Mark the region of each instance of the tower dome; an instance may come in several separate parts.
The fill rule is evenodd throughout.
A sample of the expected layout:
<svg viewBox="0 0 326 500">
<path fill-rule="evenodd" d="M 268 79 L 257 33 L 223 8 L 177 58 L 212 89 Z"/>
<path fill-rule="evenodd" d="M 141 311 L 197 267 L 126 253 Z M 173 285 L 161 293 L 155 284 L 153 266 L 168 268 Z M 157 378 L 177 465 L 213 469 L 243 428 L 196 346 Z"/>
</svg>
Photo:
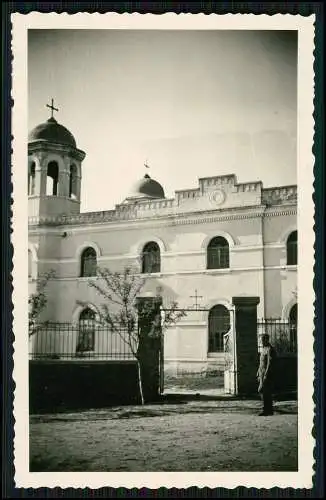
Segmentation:
<svg viewBox="0 0 326 500">
<path fill-rule="evenodd" d="M 164 190 L 160 183 L 151 178 L 147 173 L 145 176 L 134 184 L 128 197 L 129 198 L 149 198 L 154 199 L 152 198 L 160 199 L 165 198 Z"/>
<path fill-rule="evenodd" d="M 28 139 L 28 186 L 29 216 L 34 217 L 51 218 L 63 215 L 75 214 L 80 212 L 81 194 L 82 162 L 86 156 L 84 151 L 77 148 L 75 138 L 67 128 L 57 122 L 52 113 L 59 110 L 54 107 L 52 98 L 51 105 L 45 105 L 51 109 L 51 117 L 45 122 L 38 125 L 29 132 Z"/>
<path fill-rule="evenodd" d="M 76 148 L 76 142 L 74 137 L 69 130 L 55 120 L 55 118 L 51 117 L 46 122 L 41 124 L 37 126 L 29 133 L 28 138 L 28 142 L 30 143 L 38 141 L 49 142 L 64 145 L 71 146 Z"/>
</svg>

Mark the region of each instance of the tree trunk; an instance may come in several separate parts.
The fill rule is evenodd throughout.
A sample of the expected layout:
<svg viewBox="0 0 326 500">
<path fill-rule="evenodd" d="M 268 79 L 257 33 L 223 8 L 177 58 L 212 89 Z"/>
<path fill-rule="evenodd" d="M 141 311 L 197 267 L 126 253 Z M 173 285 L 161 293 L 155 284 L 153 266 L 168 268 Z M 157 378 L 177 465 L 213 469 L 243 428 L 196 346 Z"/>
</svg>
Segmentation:
<svg viewBox="0 0 326 500">
<path fill-rule="evenodd" d="M 141 404 L 143 405 L 145 404 L 143 390 L 142 382 L 141 369 L 141 365 L 139 360 L 137 359 L 138 376 L 139 394 L 140 392 Z"/>
</svg>

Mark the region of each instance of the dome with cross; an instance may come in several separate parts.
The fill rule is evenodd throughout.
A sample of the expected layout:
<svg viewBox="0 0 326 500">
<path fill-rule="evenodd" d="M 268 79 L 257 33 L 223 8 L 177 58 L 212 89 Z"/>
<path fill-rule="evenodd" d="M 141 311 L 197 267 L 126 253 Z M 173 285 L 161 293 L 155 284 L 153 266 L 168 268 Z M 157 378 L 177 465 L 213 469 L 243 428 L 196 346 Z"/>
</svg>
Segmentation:
<svg viewBox="0 0 326 500">
<path fill-rule="evenodd" d="M 164 190 L 160 183 L 151 178 L 147 173 L 145 176 L 134 184 L 128 197 L 129 198 L 153 198 L 160 199 L 165 198 Z"/>
<path fill-rule="evenodd" d="M 46 122 L 41 124 L 37 126 L 29 133 L 28 138 L 28 142 L 44 141 L 58 144 L 71 146 L 76 148 L 76 142 L 74 137 L 69 130 L 62 125 L 57 122 L 54 117 L 50 117 Z"/>
<path fill-rule="evenodd" d="M 54 101 L 52 97 L 51 104 L 46 104 L 46 107 L 51 110 L 51 116 L 46 122 L 41 124 L 37 126 L 29 133 L 28 140 L 29 143 L 41 141 L 49 142 L 58 144 L 63 145 L 67 145 L 76 148 L 76 142 L 74 137 L 69 130 L 62 125 L 57 122 L 53 115 L 54 111 L 58 112 L 60 110 L 54 106 Z"/>
</svg>

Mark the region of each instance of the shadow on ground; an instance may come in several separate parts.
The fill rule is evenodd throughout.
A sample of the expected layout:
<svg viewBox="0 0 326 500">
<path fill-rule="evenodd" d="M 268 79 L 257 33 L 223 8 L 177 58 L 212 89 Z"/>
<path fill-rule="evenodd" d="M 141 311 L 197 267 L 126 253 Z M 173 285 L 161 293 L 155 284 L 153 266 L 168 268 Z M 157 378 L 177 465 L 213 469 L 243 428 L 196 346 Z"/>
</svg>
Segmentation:
<svg viewBox="0 0 326 500">
<path fill-rule="evenodd" d="M 148 407 L 155 408 L 160 408 L 159 412 L 162 412 L 164 407 L 173 406 L 178 407 L 193 403 L 196 403 L 197 411 L 200 407 L 200 403 L 208 404 L 212 403 L 212 408 L 217 408 L 217 403 L 219 409 L 226 408 L 229 401 L 234 409 L 238 403 L 238 409 L 244 410 L 246 402 L 256 402 L 260 401 L 259 395 L 250 395 L 239 397 L 240 396 L 207 394 L 195 393 L 168 393 L 163 395 L 157 400 L 146 404 L 145 408 L 139 403 L 130 402 L 112 401 L 109 404 L 90 407 L 88 406 L 60 404 L 52 407 L 42 408 L 31 414 L 31 418 L 38 415 L 69 414 L 78 414 L 90 411 L 99 411 L 114 412 L 116 407 L 123 408 L 136 408 L 139 415 Z M 274 399 L 275 403 L 279 402 L 296 401 L 297 397 L 296 393 L 284 393 L 275 395 Z M 155 414 L 146 416 L 157 416 Z M 184 411 L 179 409 L 175 411 Z"/>
<path fill-rule="evenodd" d="M 192 414 L 232 414 L 255 415 L 260 411 L 261 403 L 256 400 L 234 400 L 179 400 L 175 402 L 165 400 L 163 403 L 150 404 L 146 405 L 123 405 L 98 409 L 94 408 L 86 410 L 78 410 L 44 414 L 33 415 L 30 417 L 31 423 L 81 421 L 101 421 L 145 418 Z M 274 409 L 275 415 L 297 414 L 297 403 L 295 400 L 275 402 Z"/>
</svg>

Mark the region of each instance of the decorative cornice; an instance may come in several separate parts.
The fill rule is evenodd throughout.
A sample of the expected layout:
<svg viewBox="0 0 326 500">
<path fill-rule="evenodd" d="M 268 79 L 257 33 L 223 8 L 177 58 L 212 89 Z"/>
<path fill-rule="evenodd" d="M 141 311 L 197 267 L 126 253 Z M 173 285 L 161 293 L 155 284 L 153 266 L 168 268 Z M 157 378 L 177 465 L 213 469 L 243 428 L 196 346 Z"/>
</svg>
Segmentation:
<svg viewBox="0 0 326 500">
<path fill-rule="evenodd" d="M 86 156 L 85 152 L 77 148 L 72 147 L 72 146 L 55 143 L 51 143 L 48 141 L 44 141 L 41 140 L 37 141 L 28 143 L 28 154 L 39 153 L 43 155 L 48 153 L 67 154 L 72 157 L 82 162 Z"/>
<path fill-rule="evenodd" d="M 280 207 L 280 210 L 275 210 L 275 207 L 273 211 L 267 210 L 265 211 L 264 215 L 265 217 L 278 216 L 293 215 L 297 215 L 297 208 L 291 208 L 285 209 Z"/>
<path fill-rule="evenodd" d="M 266 206 L 275 205 L 281 205 L 288 202 L 293 203 L 297 203 L 297 187 L 297 185 L 285 186 L 269 188 L 262 189 L 262 201 Z"/>
<path fill-rule="evenodd" d="M 253 209 L 250 207 L 247 213 L 243 214 L 239 213 L 231 214 L 219 215 L 208 217 L 202 217 L 195 219 L 194 218 L 190 219 L 185 219 L 175 220 L 171 222 L 170 226 L 180 225 L 203 224 L 221 221 L 225 221 L 239 219 L 249 219 L 253 218 L 262 217 L 264 213 L 264 208 L 258 210 L 250 211 Z"/>
<path fill-rule="evenodd" d="M 63 199 L 68 200 L 72 202 L 80 205 L 80 200 L 75 199 L 68 196 L 60 195 L 56 195 L 55 198 L 57 200 Z M 49 199 L 55 197 L 52 195 L 28 195 L 28 199 Z M 55 216 L 53 217 L 45 217 L 48 219 L 52 219 L 50 220 L 56 219 L 61 216 Z M 34 217 L 29 217 L 29 219 L 40 218 L 39 217 Z"/>
<path fill-rule="evenodd" d="M 164 215 L 155 215 L 149 219 L 148 217 L 138 217 L 134 216 L 130 217 L 131 213 L 126 210 L 118 213 L 114 210 L 101 212 L 88 212 L 77 214 L 73 214 L 68 216 L 62 215 L 59 216 L 29 217 L 29 225 L 45 224 L 54 225 L 77 225 L 77 226 L 89 224 L 90 225 L 117 222 L 124 225 L 131 222 L 142 223 L 152 222 L 153 220 L 162 222 L 167 225 L 199 223 L 205 222 L 207 218 L 203 218 L 203 214 L 220 213 L 213 218 L 213 221 L 218 220 L 225 220 L 225 217 L 238 218 L 250 218 L 251 212 L 256 216 L 261 216 L 266 208 L 257 206 L 255 207 L 243 207 L 237 208 L 205 210 Z M 201 217 L 194 222 L 193 221 L 194 217 Z M 258 208 L 260 214 L 256 214 Z M 239 211 L 244 212 L 246 213 L 239 213 Z"/>
<path fill-rule="evenodd" d="M 290 204 L 287 209 L 283 206 L 275 207 L 271 210 L 262 205 L 246 207 L 242 207 L 214 210 L 205 210 L 196 212 L 172 214 L 166 215 L 155 215 L 151 218 L 145 217 L 137 217 L 135 213 L 125 210 L 118 212 L 114 210 L 99 212 L 89 212 L 66 216 L 29 217 L 28 221 L 29 226 L 42 225 L 70 226 L 74 225 L 78 227 L 95 224 L 100 225 L 116 223 L 123 226 L 130 223 L 135 224 L 153 223 L 153 220 L 164 223 L 164 225 L 169 226 L 199 224 L 204 224 L 213 222 L 233 220 L 240 220 L 263 217 L 294 215 L 297 213 L 297 208 Z M 147 227 L 157 227 L 152 224 Z M 210 216 L 208 214 L 216 214 Z"/>
</svg>

